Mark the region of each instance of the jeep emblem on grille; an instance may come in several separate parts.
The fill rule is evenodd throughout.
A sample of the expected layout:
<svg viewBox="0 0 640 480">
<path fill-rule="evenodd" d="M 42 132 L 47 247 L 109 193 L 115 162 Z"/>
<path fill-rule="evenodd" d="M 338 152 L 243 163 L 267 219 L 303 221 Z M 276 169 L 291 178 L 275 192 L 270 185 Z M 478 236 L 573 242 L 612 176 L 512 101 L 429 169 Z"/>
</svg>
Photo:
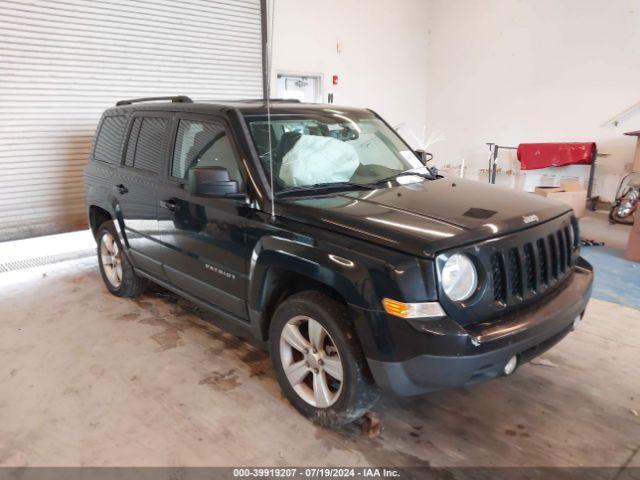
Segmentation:
<svg viewBox="0 0 640 480">
<path fill-rule="evenodd" d="M 533 214 L 531 215 L 523 216 L 523 222 L 526 224 L 539 221 L 539 217 L 537 215 Z"/>
</svg>

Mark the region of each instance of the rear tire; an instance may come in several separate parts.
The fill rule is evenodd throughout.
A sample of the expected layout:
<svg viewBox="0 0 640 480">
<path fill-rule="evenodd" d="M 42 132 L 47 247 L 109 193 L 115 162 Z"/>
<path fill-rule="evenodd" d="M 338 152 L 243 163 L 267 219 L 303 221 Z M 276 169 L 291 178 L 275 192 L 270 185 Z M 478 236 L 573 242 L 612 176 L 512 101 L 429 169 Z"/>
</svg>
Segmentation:
<svg viewBox="0 0 640 480">
<path fill-rule="evenodd" d="M 329 427 L 339 427 L 359 419 L 374 405 L 379 397 L 352 327 L 349 325 L 345 305 L 318 291 L 304 291 L 288 298 L 276 309 L 270 327 L 269 344 L 271 357 L 279 384 L 291 404 L 301 413 L 315 423 Z"/>
<path fill-rule="evenodd" d="M 120 297 L 134 298 L 143 292 L 148 287 L 148 281 L 136 274 L 124 251 L 118 235 L 112 220 L 108 220 L 101 225 L 98 230 L 97 241 L 97 253 L 100 272 L 103 280 L 108 290 L 113 294 Z"/>
</svg>

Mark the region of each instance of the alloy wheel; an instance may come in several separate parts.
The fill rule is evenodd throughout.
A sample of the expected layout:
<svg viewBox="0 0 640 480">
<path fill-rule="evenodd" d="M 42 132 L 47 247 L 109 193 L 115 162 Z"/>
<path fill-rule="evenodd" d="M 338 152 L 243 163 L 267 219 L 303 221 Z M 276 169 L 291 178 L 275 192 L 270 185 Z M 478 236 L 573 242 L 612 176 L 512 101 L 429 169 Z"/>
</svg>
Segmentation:
<svg viewBox="0 0 640 480">
<path fill-rule="evenodd" d="M 298 395 L 307 403 L 317 408 L 327 408 L 334 404 L 338 399 L 342 390 L 343 378 L 343 368 L 339 353 L 334 342 L 326 329 L 318 321 L 306 316 L 297 316 L 292 318 L 287 322 L 282 330 L 280 338 L 280 356 L 285 375 L 291 385 Z"/>
<path fill-rule="evenodd" d="M 119 288 L 122 282 L 123 273 L 122 266 L 122 253 L 117 242 L 109 232 L 105 232 L 101 237 L 100 246 L 100 257 L 105 275 L 110 284 L 115 288 Z"/>
</svg>

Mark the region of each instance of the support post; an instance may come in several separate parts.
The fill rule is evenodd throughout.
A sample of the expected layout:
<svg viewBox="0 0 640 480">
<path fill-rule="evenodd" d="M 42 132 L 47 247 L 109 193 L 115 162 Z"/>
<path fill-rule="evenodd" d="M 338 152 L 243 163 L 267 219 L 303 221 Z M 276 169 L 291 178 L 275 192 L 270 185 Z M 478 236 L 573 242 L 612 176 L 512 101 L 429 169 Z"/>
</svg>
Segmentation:
<svg viewBox="0 0 640 480">
<path fill-rule="evenodd" d="M 269 90 L 269 81 L 268 74 L 269 76 L 268 41 L 268 15 L 267 0 L 260 0 L 261 12 L 261 29 L 262 51 L 262 74 L 263 100 L 266 100 L 270 94 Z"/>
<path fill-rule="evenodd" d="M 597 148 L 594 148 L 592 155 L 592 159 L 591 164 L 589 176 L 587 192 L 587 208 L 593 211 L 597 210 L 596 209 L 596 202 L 599 197 L 593 197 L 592 194 L 594 180 L 595 176 L 596 164 L 596 160 L 598 155 Z"/>
</svg>

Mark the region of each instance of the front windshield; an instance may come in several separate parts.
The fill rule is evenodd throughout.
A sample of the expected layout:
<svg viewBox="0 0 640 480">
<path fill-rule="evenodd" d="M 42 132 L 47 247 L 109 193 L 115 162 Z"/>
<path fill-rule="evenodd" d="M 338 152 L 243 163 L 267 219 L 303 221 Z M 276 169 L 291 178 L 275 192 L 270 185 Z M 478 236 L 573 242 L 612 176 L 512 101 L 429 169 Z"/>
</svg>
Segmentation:
<svg viewBox="0 0 640 480">
<path fill-rule="evenodd" d="M 375 183 L 395 176 L 405 171 L 422 167 L 422 163 L 398 135 L 383 122 L 372 114 L 365 112 L 356 113 L 325 109 L 317 113 L 301 115 L 272 115 L 270 130 L 265 116 L 246 116 L 251 135 L 267 177 L 270 175 L 270 162 L 273 162 L 274 185 L 276 192 L 303 187 L 341 185 L 350 183 L 362 185 Z M 269 150 L 269 136 L 271 136 L 272 156 Z"/>
</svg>

